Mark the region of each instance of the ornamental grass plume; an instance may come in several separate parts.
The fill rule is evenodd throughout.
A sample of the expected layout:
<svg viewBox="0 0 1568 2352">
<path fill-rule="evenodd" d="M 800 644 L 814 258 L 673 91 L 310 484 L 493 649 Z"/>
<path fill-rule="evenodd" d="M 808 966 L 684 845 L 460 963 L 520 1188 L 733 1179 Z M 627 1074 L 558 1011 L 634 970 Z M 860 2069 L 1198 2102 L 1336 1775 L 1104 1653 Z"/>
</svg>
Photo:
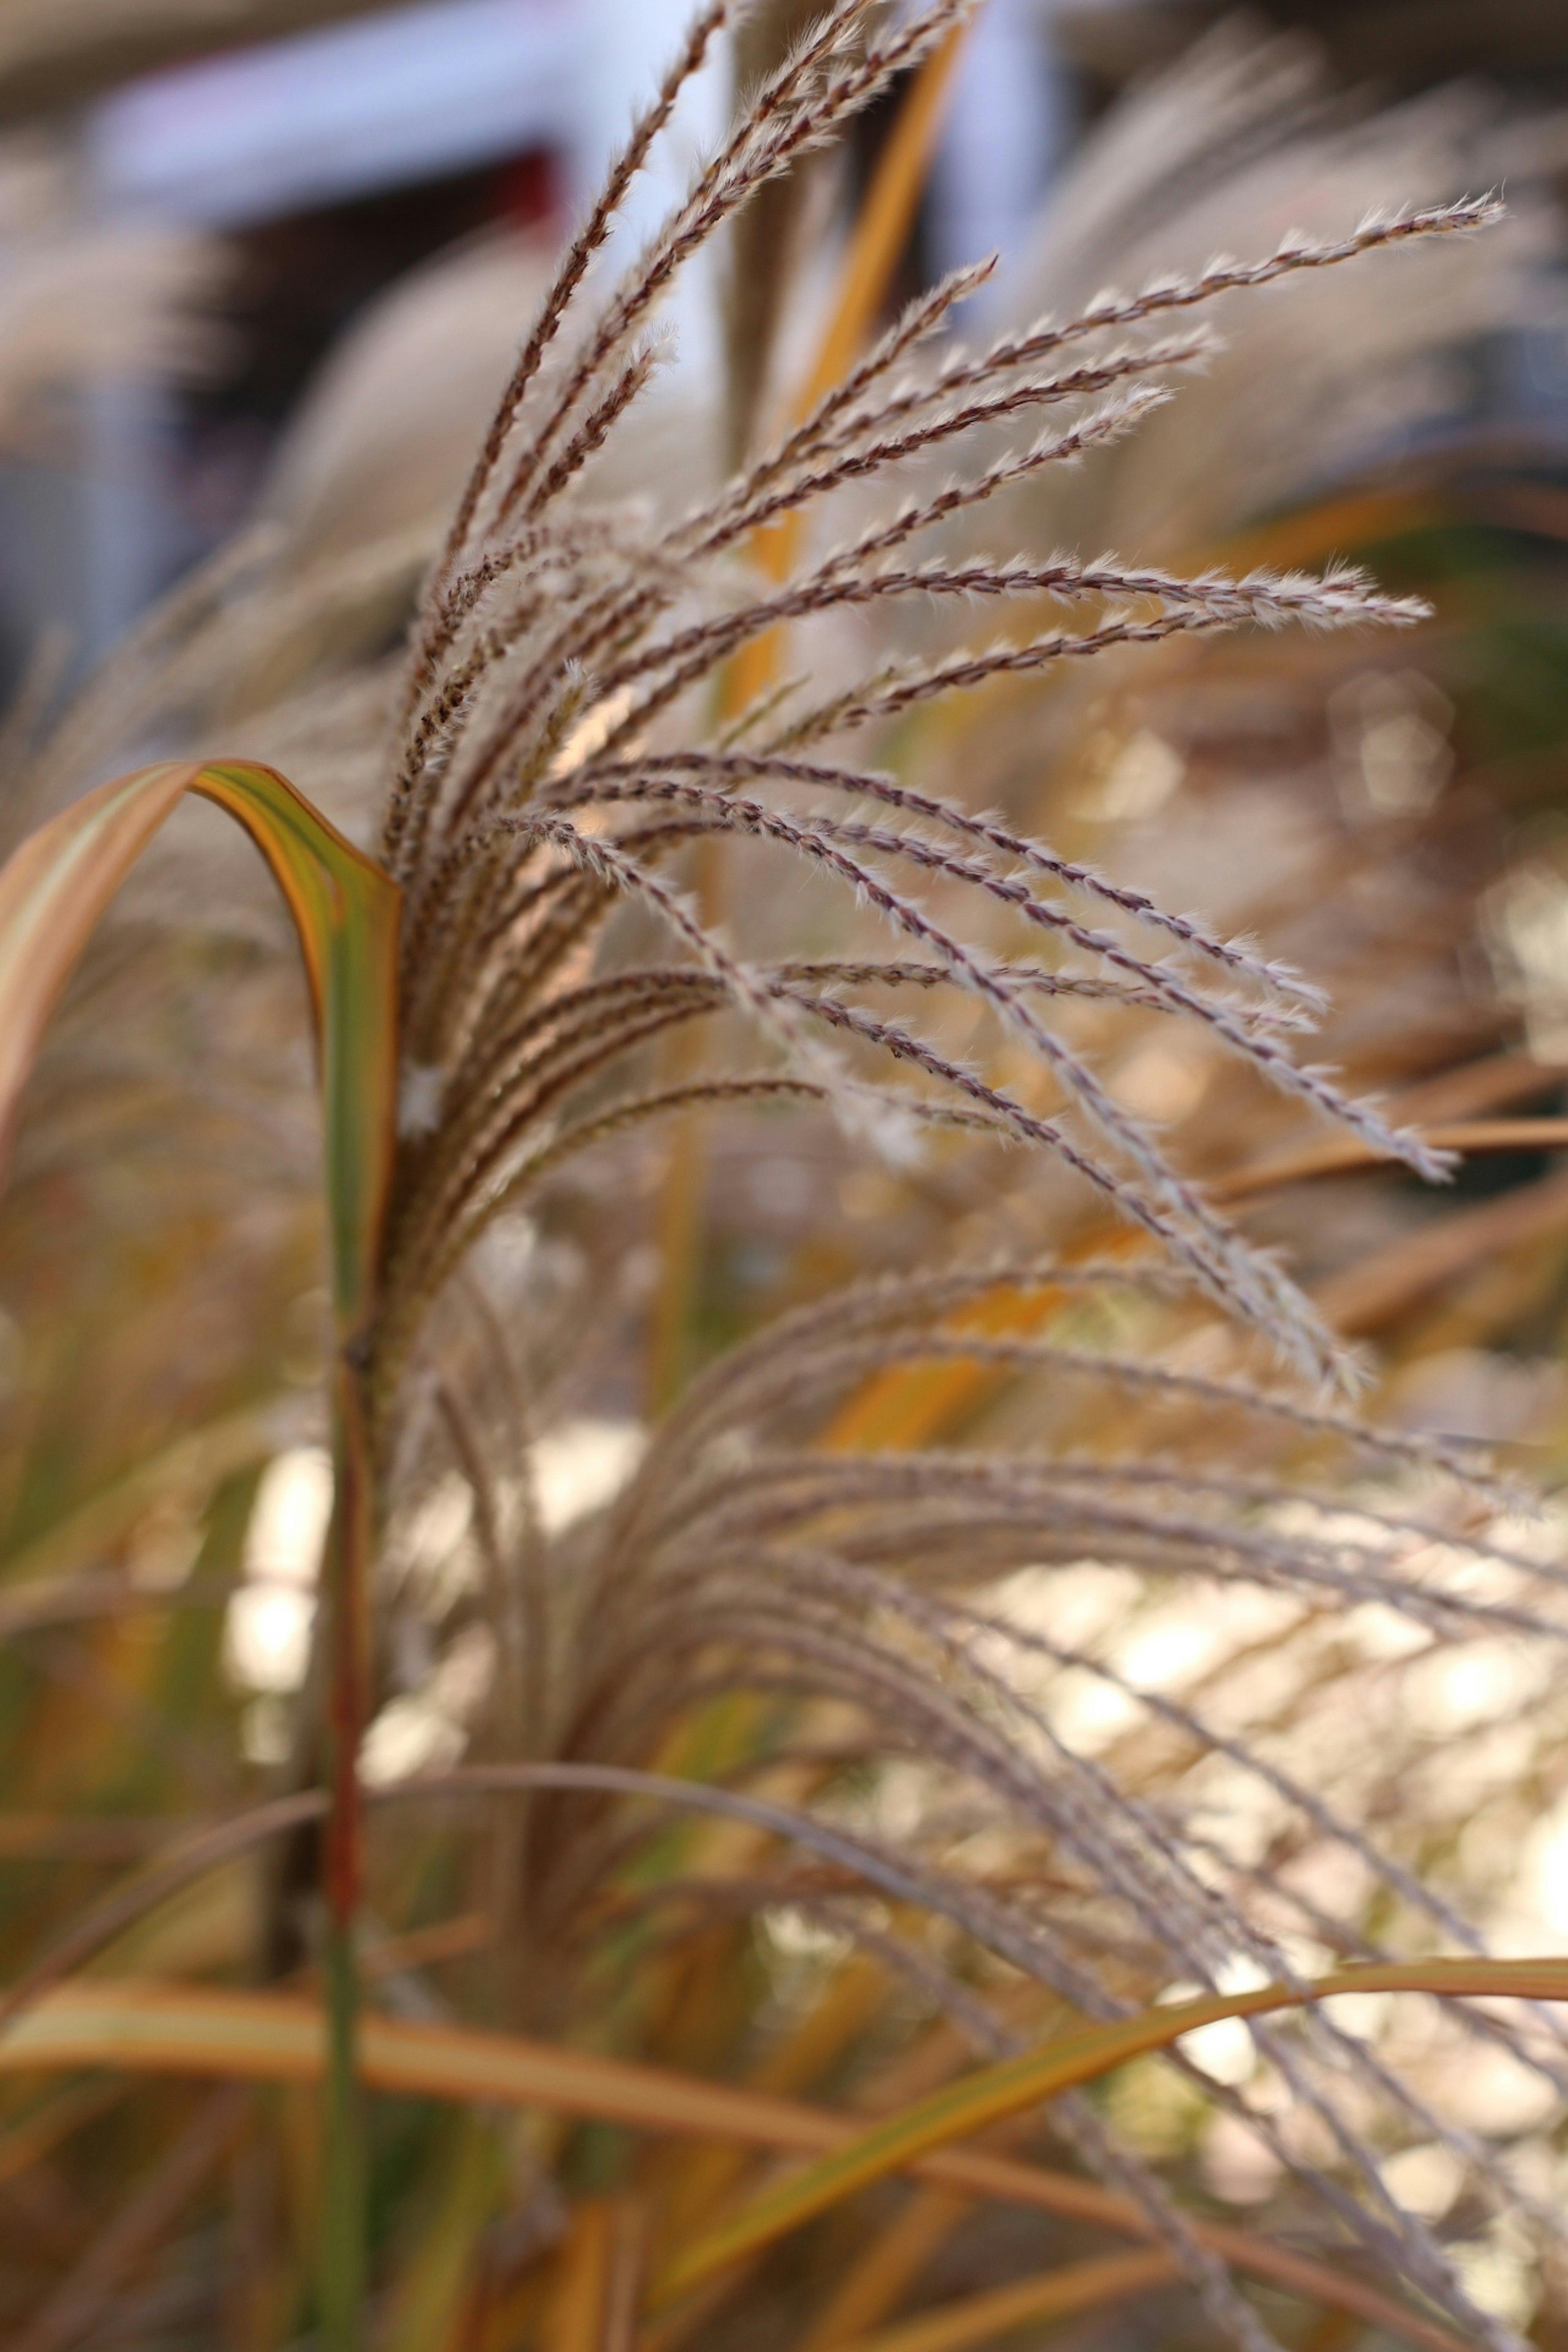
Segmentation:
<svg viewBox="0 0 1568 2352">
<path fill-rule="evenodd" d="M 1296 1055 L 1323 1007 L 1310 979 L 909 775 L 913 726 L 933 703 L 1122 649 L 1247 628 L 1411 626 L 1425 610 L 1347 570 L 1183 573 L 1111 556 L 979 552 L 985 505 L 1128 435 L 1212 349 L 1203 310 L 1222 297 L 1493 222 L 1491 199 L 1370 217 L 1351 232 L 1096 299 L 967 352 L 942 340 L 985 264 L 920 295 L 815 404 L 673 520 L 594 503 L 595 471 L 660 366 L 659 300 L 690 256 L 962 25 L 963 0 L 902 16 L 838 0 L 787 48 L 634 267 L 600 294 L 590 278 L 630 183 L 731 11 L 712 0 L 558 266 L 419 599 L 400 678 L 367 661 L 351 709 L 307 685 L 266 727 L 310 741 L 392 706 L 379 856 L 400 887 L 398 1131 L 372 1320 L 355 1345 L 375 1528 L 369 1877 L 357 1964 L 408 2019 L 449 2011 L 556 2051 L 678 2067 L 638 2094 L 697 2148 L 638 2142 L 590 2066 L 537 2129 L 378 2119 L 368 2187 L 380 2343 L 954 2346 L 1167 2286 L 1159 2340 L 1299 2341 L 1292 2295 L 1426 2345 L 1520 2343 L 1507 2303 L 1397 2192 L 1393 2157 L 1426 2150 L 1464 2184 L 1465 2210 L 1548 2242 L 1552 2200 L 1498 2134 L 1446 2114 L 1442 2085 L 1470 2064 L 1560 2098 L 1565 2061 L 1550 2008 L 1433 1996 L 1404 2038 L 1331 2004 L 1138 2061 L 1247 2151 L 1278 2230 L 1242 2228 L 1138 2096 L 1073 2083 L 895 2206 L 889 2183 L 789 2238 L 763 2203 L 777 2158 L 831 2150 L 803 2089 L 872 2116 L 1052 2035 L 1133 2018 L 1169 1996 L 1279 1985 L 1289 2001 L 1334 1965 L 1480 1953 L 1390 1780 L 1440 1769 L 1401 1712 L 1436 1663 L 1499 1643 L 1553 1659 L 1564 1623 L 1556 1534 L 1464 1450 L 1357 1420 L 1354 1362 L 1282 1265 L 1232 1227 L 1071 1039 L 1074 1012 L 1159 1018 L 1375 1154 L 1440 1180 L 1446 1157 Z M 563 1526 L 537 1478 L 547 1420 L 596 1349 L 601 1392 L 625 1383 L 626 1292 L 607 1277 L 619 1192 L 642 1186 L 661 1122 L 722 1105 L 765 1139 L 786 1113 L 971 1206 L 984 1243 L 805 1298 L 688 1381 L 606 1507 Z M 244 2137 L 247 2343 L 290 2339 L 313 2305 L 280 2248 L 300 2131 L 222 2105 L 167 2135 L 121 2236 L 165 2229 L 221 2148 Z M 254 545 L 189 588 L 45 749 L 57 774 L 223 654 L 255 681 L 257 608 L 232 600 Z M 269 1830 L 288 1832 L 260 1941 L 274 1978 L 315 1960 L 321 1742 L 308 1703 Z M 1089 1244 L 986 1229 L 986 1171 L 1005 1150 L 1096 1209 Z M 272 621 L 296 635 L 408 574 L 406 539 L 295 583 Z M 967 1428 L 924 1447 L 886 1434 L 900 1384 L 959 1368 L 985 1376 Z M 84 2339 L 104 2312 L 104 2239 L 29 2319 L 28 2352 Z M 798 621 L 843 631 L 831 673 L 743 688 L 745 651 Z M 1195 1593 L 1223 1642 L 1180 1686 L 1129 1638 Z M 906 609 L 983 616 L 974 642 L 880 662 L 867 620 Z M 463 1720 L 457 1748 L 396 1748 L 398 1684 Z M 56 1977 L 129 1921 L 111 1901 L 42 1964 Z M 817 530 L 781 580 L 749 560 L 787 518 Z M 735 2132 L 681 2110 L 719 2076 Z M 1142 2249 L 1073 2259 L 1083 2225 Z M 715 846 L 753 879 L 726 908 Z M 510 2078 L 496 2044 L 467 2100 Z M 898 499 L 905 467 L 953 467 Z M 962 515 L 963 552 L 927 550 Z"/>
</svg>

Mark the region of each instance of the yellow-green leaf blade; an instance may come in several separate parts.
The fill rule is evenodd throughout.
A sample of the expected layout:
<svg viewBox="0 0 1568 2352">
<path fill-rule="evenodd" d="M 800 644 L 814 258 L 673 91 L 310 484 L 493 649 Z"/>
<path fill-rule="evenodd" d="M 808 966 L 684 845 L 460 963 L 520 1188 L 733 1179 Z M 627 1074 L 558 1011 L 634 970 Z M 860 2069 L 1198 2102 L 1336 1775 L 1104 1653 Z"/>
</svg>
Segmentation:
<svg viewBox="0 0 1568 2352">
<path fill-rule="evenodd" d="M 148 841 L 187 791 L 212 799 L 241 822 L 267 859 L 292 912 L 311 985 L 321 1055 L 327 1190 L 332 1237 L 334 1299 L 345 1337 L 361 1328 L 370 1306 L 391 1164 L 395 1108 L 395 965 L 399 892 L 388 876 L 344 838 L 278 772 L 256 762 L 226 760 L 205 763 L 164 762 L 121 776 L 85 795 L 36 830 L 0 871 L 0 1174 L 47 1024 L 99 920 Z"/>
<path fill-rule="evenodd" d="M 396 955 L 400 892 L 383 869 L 353 846 L 278 772 L 255 761 L 222 761 L 205 763 L 192 779 L 191 789 L 228 810 L 249 831 L 269 864 L 294 917 L 311 983 L 321 1038 L 326 1185 L 333 1259 L 333 1294 L 344 1337 L 359 1331 L 370 1309 L 392 1163 L 396 1088 Z"/>
<path fill-rule="evenodd" d="M 1310 2004 L 1341 1992 L 1418 1990 L 1450 1996 L 1499 1996 L 1568 2001 L 1568 1960 L 1493 1961 L 1477 1959 L 1357 1966 L 1304 1986 L 1272 1984 L 1233 1995 L 1215 1994 L 1145 2010 L 1133 2017 L 1062 2035 L 1034 2051 L 967 2076 L 886 2119 L 761 2197 L 678 2261 L 661 2281 L 658 2301 L 665 2304 L 743 2255 L 747 2255 L 888 2174 L 904 2169 L 925 2154 L 1104 2075 L 1135 2056 L 1169 2046 L 1200 2025 Z"/>
</svg>

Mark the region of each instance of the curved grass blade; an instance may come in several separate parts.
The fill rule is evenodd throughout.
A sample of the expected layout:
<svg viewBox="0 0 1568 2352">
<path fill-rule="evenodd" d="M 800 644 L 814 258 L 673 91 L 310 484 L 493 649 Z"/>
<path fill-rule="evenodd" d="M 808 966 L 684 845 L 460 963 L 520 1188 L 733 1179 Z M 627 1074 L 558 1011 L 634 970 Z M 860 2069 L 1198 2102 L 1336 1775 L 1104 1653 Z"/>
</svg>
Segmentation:
<svg viewBox="0 0 1568 2352">
<path fill-rule="evenodd" d="M 195 772 L 189 764 L 167 763 L 114 780 L 84 796 L 29 836 L 0 870 L 0 1180 L 5 1172 L 23 1093 L 51 1014 L 101 914 L 142 850 L 191 784 Z"/>
<path fill-rule="evenodd" d="M 268 862 L 294 916 L 317 1018 L 326 1114 L 326 1183 L 332 1237 L 333 1295 L 341 1335 L 346 1341 L 362 1331 L 372 1300 L 392 1160 L 396 1045 L 390 1020 L 399 893 L 380 866 L 359 852 L 276 771 L 256 762 L 226 760 L 205 763 L 167 762 L 129 772 L 82 796 L 33 833 L 0 871 L 0 1181 L 4 1174 L 25 1088 L 50 1017 L 99 920 L 144 846 L 187 792 L 221 804 L 247 829 Z"/>
<path fill-rule="evenodd" d="M 1215 1994 L 1147 2009 L 1129 2018 L 1058 2037 L 1034 2051 L 973 2074 L 890 2116 L 763 2195 L 676 2262 L 658 2284 L 655 2303 L 664 2305 L 735 2260 L 769 2243 L 869 2184 L 942 2147 L 1108 2074 L 1133 2057 L 1168 2047 L 1194 2028 L 1224 2019 L 1243 2018 L 1305 2006 L 1347 1991 L 1422 1991 L 1448 1997 L 1504 1996 L 1547 2000 L 1568 2000 L 1568 1960 L 1451 1960 L 1360 1965 L 1303 1985 L 1270 1984 L 1235 1995 Z"/>
<path fill-rule="evenodd" d="M 609 2056 L 446 2024 L 416 2022 L 373 2014 L 363 2019 L 361 2057 L 364 2084 L 384 2094 L 544 2111 L 656 2135 L 810 2157 L 858 2147 L 853 2119 L 801 2102 Z M 327 2065 L 327 2035 L 321 2009 L 302 1998 L 154 1981 L 78 1979 L 58 1989 L 0 2031 L 0 2075 L 87 2069 L 281 2082 L 319 2082 Z M 1236 2269 L 1383 2330 L 1428 2352 L 1468 2352 L 1462 2339 L 1346 2271 L 1230 2225 L 1194 2221 L 1194 2235 Z M 906 2165 L 919 2179 L 965 2198 L 1008 2203 L 1146 2239 L 1151 2224 L 1138 2206 L 1095 2183 L 981 2149 L 937 2146 Z M 1442 1990 L 1499 1993 L 1568 1999 L 1568 1963 L 1447 1963 Z M 1329 1981 L 1338 1990 L 1365 1990 L 1374 1975 L 1407 1981 L 1423 1971 L 1357 1969 Z M 1194 2022 L 1190 2004 L 1169 2011 L 1184 2032 Z"/>
<path fill-rule="evenodd" d="M 373 1537 L 367 1423 L 359 1367 L 374 1307 L 395 1140 L 396 1064 L 396 954 L 399 890 L 387 876 L 334 829 L 277 771 L 253 761 L 161 762 L 120 777 L 87 794 L 37 830 L 0 871 L 0 1181 L 26 1086 L 50 1016 L 98 921 L 147 842 L 188 792 L 214 801 L 242 824 L 265 857 L 292 913 L 310 981 L 319 1044 L 324 1130 L 324 1178 L 337 1347 L 332 1371 L 335 1497 L 324 1577 L 331 1636 L 330 1770 L 332 1793 L 327 1854 L 327 1969 L 333 2024 L 322 2294 L 325 2339 L 334 2352 L 353 2352 L 363 2294 L 363 2170 L 354 2058 L 357 1995 L 352 1936 L 361 1873 L 357 1752 L 364 1709 L 368 1565 Z"/>
<path fill-rule="evenodd" d="M 362 1339 L 373 1308 L 395 1142 L 396 1074 L 396 954 L 400 892 L 384 870 L 346 839 L 278 772 L 257 762 L 222 761 L 197 769 L 189 789 L 224 807 L 244 825 L 266 857 L 294 919 L 309 975 L 318 1027 L 325 1127 L 324 1168 L 332 1254 L 332 1295 L 341 1343 L 350 1349 Z"/>
</svg>

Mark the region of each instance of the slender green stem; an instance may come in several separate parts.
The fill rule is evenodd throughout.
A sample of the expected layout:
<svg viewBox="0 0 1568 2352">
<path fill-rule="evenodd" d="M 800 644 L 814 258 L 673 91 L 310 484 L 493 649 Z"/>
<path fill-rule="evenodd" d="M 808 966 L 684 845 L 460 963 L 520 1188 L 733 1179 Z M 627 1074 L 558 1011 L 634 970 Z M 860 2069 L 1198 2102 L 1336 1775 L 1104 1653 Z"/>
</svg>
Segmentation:
<svg viewBox="0 0 1568 2352">
<path fill-rule="evenodd" d="M 328 1931 L 325 1965 L 329 2043 L 319 2294 L 322 2352 L 359 2352 L 366 2277 L 366 2152 L 363 2097 L 358 2067 L 359 1982 L 353 1934 L 332 1923 Z"/>
<path fill-rule="evenodd" d="M 329 1793 L 324 1884 L 327 1914 L 324 1958 L 328 2042 L 320 2284 L 322 2352 L 360 2352 L 367 2264 L 367 2147 L 358 2048 L 361 1998 L 356 1937 L 363 1869 L 358 1755 L 365 1712 L 370 1565 L 373 1517 L 366 1426 L 358 1369 L 346 1349 L 338 1363 L 334 1405 L 334 1508 L 325 1589 L 330 1615 Z"/>
</svg>

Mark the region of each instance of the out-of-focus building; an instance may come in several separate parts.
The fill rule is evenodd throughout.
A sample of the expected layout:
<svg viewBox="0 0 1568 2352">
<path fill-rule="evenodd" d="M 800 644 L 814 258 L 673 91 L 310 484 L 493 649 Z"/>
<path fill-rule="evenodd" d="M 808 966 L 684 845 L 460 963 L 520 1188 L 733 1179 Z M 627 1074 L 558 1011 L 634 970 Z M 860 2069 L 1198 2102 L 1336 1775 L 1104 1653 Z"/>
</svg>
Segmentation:
<svg viewBox="0 0 1568 2352">
<path fill-rule="evenodd" d="M 0 466 L 0 650 L 12 671 L 43 623 L 64 620 L 83 659 L 110 644 L 147 599 L 241 520 L 300 393 L 343 327 L 378 291 L 441 248 L 502 221 L 551 236 L 580 207 L 685 26 L 692 0 L 419 0 L 391 7 L 357 0 L 8 0 L 0 14 L 0 136 L 45 135 L 69 161 L 61 183 L 81 224 L 135 223 L 219 236 L 227 257 L 227 353 L 196 389 L 105 378 L 84 386 L 69 457 Z M 1224 0 L 986 0 L 967 41 L 922 213 L 915 268 L 925 275 L 992 248 L 1015 251 L 1078 135 L 1133 77 L 1171 61 L 1227 12 Z M 1342 79 L 1397 95 L 1466 71 L 1485 73 L 1528 104 L 1568 93 L 1568 5 L 1554 0 L 1269 0 L 1253 15 L 1311 30 Z M 638 241 L 724 117 L 733 74 L 721 44 L 621 226 L 622 250 Z M 717 355 L 715 286 L 697 272 L 680 287 L 674 322 L 684 365 L 709 368 Z"/>
<path fill-rule="evenodd" d="M 146 600 L 241 520 L 287 415 L 333 340 L 363 302 L 436 251 L 501 221 L 549 236 L 581 207 L 686 26 L 689 0 L 422 0 L 391 8 L 338 0 L 11 0 L 0 27 L 0 129 L 44 125 L 70 156 L 71 204 L 84 226 L 110 221 L 216 234 L 228 253 L 228 359 L 194 393 L 108 379 L 84 386 L 71 461 L 0 469 L 0 519 L 9 542 L 0 631 L 23 641 L 50 620 L 64 620 L 83 659 L 110 644 Z M 1013 243 L 1048 174 L 1055 133 L 1049 54 L 1032 0 L 991 0 L 970 46 L 927 213 L 936 256 Z M 732 73 L 721 43 L 626 209 L 619 247 L 634 249 L 723 121 Z M 673 321 L 683 364 L 705 368 L 717 357 L 715 288 L 699 270 L 679 288 Z"/>
<path fill-rule="evenodd" d="M 690 0 L 424 0 L 392 7 L 336 0 L 10 0 L 0 25 L 0 130 L 44 123 L 71 155 L 73 200 L 82 222 L 122 221 L 217 233 L 230 253 L 230 358 L 198 392 L 175 394 L 108 380 L 84 391 L 75 464 L 0 479 L 0 510 L 13 550 L 1 587 L 12 637 L 63 617 L 87 656 L 110 643 L 146 599 L 240 519 L 284 419 L 336 335 L 365 300 L 437 249 L 502 220 L 544 233 L 560 230 L 584 201 L 689 20 Z M 1015 243 L 1048 176 L 1064 132 L 1046 13 L 1032 0 L 989 0 L 970 42 L 924 218 L 933 261 Z M 721 43 L 621 224 L 621 250 L 635 247 L 723 120 L 732 73 Z M 683 364 L 701 368 L 717 357 L 714 285 L 696 271 L 679 289 L 674 322 Z"/>
</svg>

